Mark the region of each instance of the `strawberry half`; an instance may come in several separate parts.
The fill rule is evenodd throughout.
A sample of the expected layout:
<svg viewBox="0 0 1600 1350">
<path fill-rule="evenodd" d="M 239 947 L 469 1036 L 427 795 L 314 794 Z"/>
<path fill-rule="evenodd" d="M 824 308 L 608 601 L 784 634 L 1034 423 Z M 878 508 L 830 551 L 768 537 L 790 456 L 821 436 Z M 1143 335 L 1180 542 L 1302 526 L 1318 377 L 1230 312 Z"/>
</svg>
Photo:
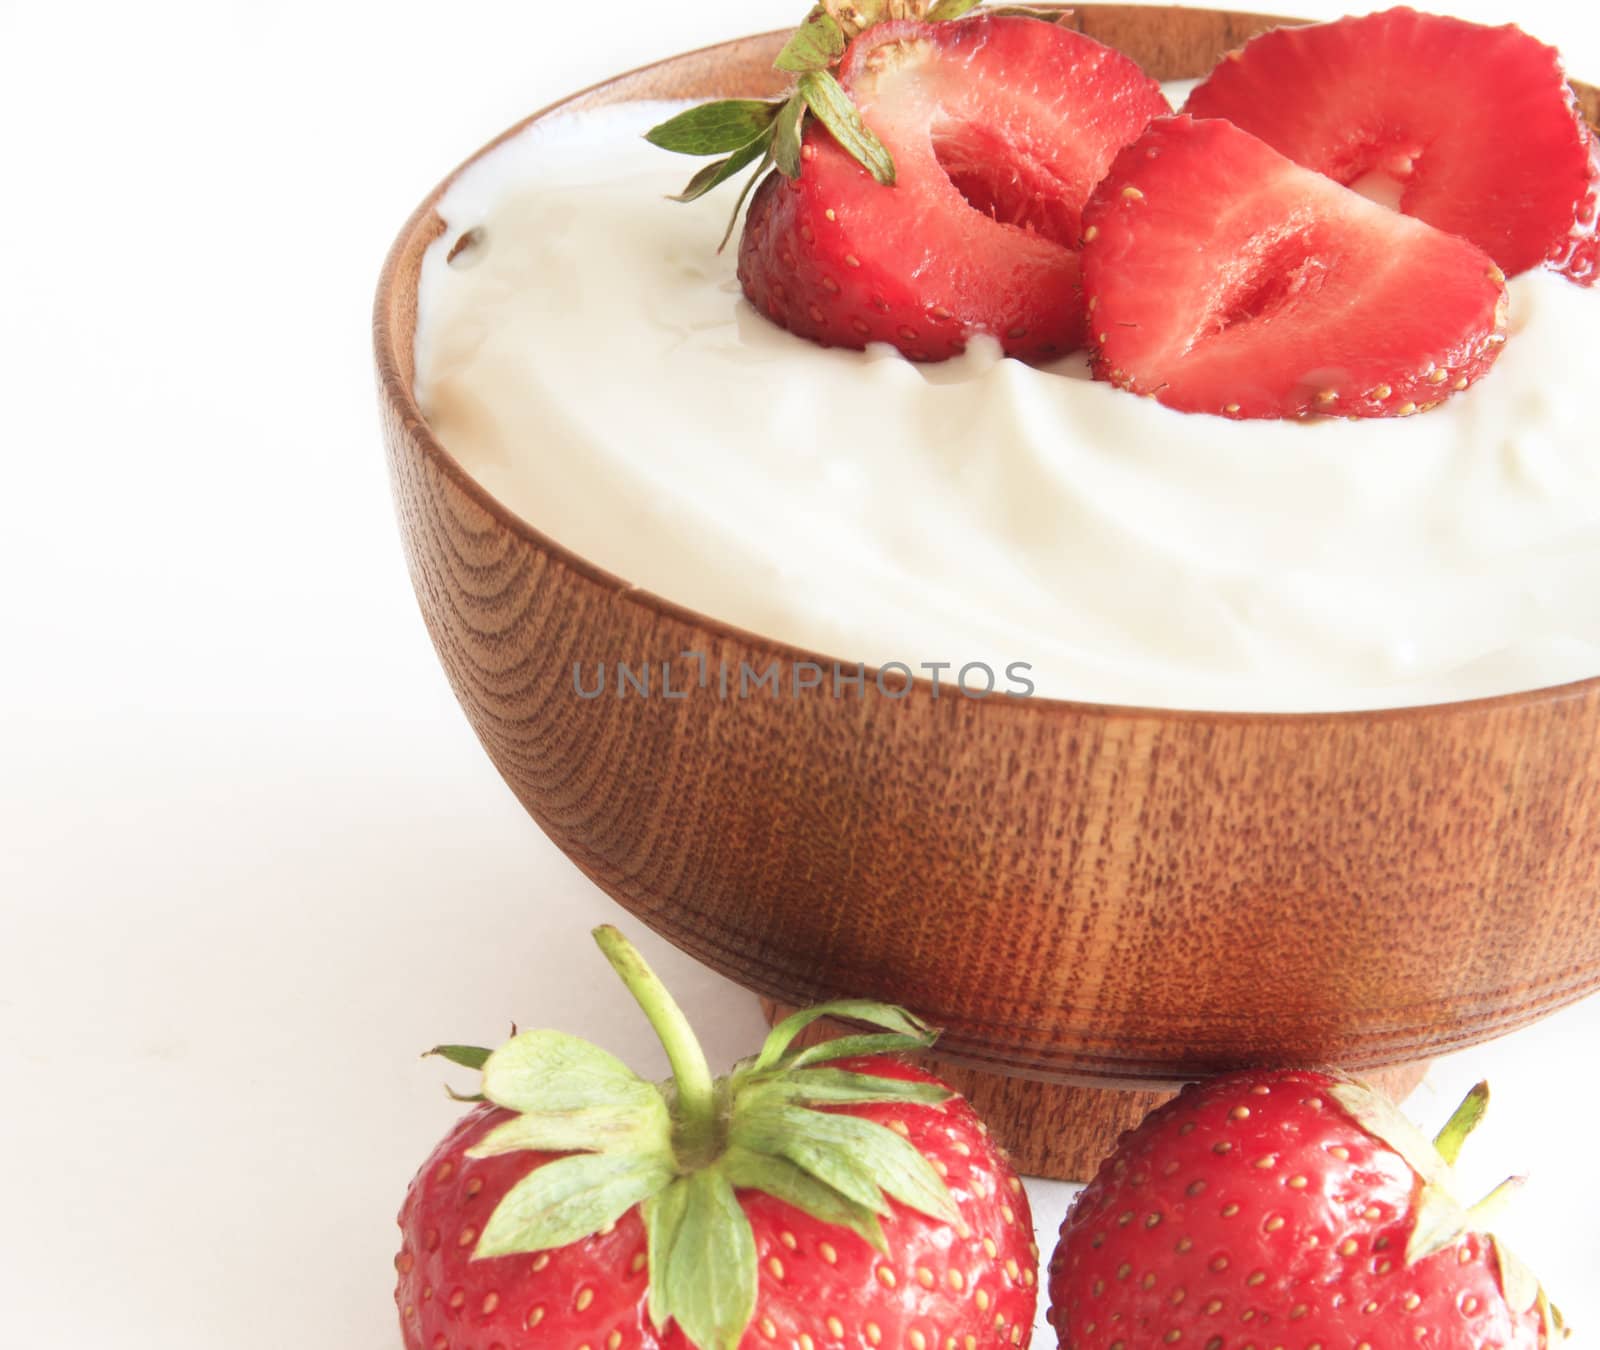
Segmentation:
<svg viewBox="0 0 1600 1350">
<path fill-rule="evenodd" d="M 1593 287 L 1600 276 L 1600 138 L 1591 132 L 1589 136 L 1590 168 L 1587 189 L 1569 234 L 1557 242 L 1546 261 L 1547 266 L 1581 285 Z"/>
<path fill-rule="evenodd" d="M 1507 299 L 1502 270 L 1477 246 L 1384 208 L 1293 162 L 1229 122 L 1179 116 L 1156 121 L 1139 140 L 1121 152 L 1084 212 L 1084 286 L 1090 311 L 1095 375 L 1176 409 L 1242 418 L 1281 418 L 1317 414 L 1362 417 L 1404 416 L 1430 407 L 1481 377 L 1505 341 Z"/>
<path fill-rule="evenodd" d="M 825 130 L 815 125 L 805 134 L 803 174 L 793 181 L 774 174 L 756 195 L 741 242 L 739 275 L 749 301 L 774 321 L 815 342 L 858 348 L 873 341 L 893 344 L 914 360 L 940 359 L 960 353 L 973 333 L 991 333 L 1010 355 L 1041 361 L 1076 349 L 1084 339 L 1078 244 L 1083 203 L 1119 148 L 1169 108 L 1158 87 L 1131 60 L 1073 31 L 1029 18 L 983 16 L 945 24 L 891 23 L 859 36 L 844 59 L 839 80 L 893 159 L 897 181 L 884 189 Z"/>
<path fill-rule="evenodd" d="M 812 36 L 811 55 L 778 64 L 802 72 L 795 96 L 779 109 L 766 140 L 777 169 L 760 185 L 748 214 L 739 252 L 739 278 L 753 306 L 792 332 L 822 344 L 860 349 L 873 341 L 892 344 L 913 360 L 939 360 L 960 353 L 974 333 L 992 334 L 1010 355 L 1042 361 L 1076 349 L 1084 339 L 1078 244 L 1083 204 L 1119 148 L 1169 108 L 1159 88 L 1131 59 L 1070 29 L 1031 17 L 984 15 L 943 18 L 970 5 L 879 4 L 822 6 L 809 24 L 833 24 L 839 43 Z M 754 120 L 713 140 L 701 134 L 737 105 L 722 104 L 692 111 L 650 133 L 658 145 L 729 150 Z M 831 14 L 927 12 L 932 22 L 897 17 L 844 28 Z M 748 145 L 706 172 L 706 183 L 752 152 Z"/>
<path fill-rule="evenodd" d="M 769 1350 L 774 1345 L 812 1349 L 1013 1350 L 1030 1334 L 1037 1296 L 1031 1217 L 1021 1183 L 964 1099 L 891 1053 L 929 1045 L 934 1034 L 899 1008 L 847 1001 L 797 1014 L 775 1027 L 759 1054 L 715 1082 L 680 1010 L 620 933 L 602 927 L 595 938 L 660 1033 L 674 1072 L 670 1085 L 651 1085 L 599 1048 L 560 1032 L 526 1031 L 494 1051 L 451 1045 L 434 1052 L 482 1072 L 483 1101 L 448 1134 L 413 1179 L 400 1214 L 397 1299 L 406 1350 L 603 1350 Z M 794 1040 L 820 1015 L 863 1021 L 882 1029 L 799 1050 Z"/>
<path fill-rule="evenodd" d="M 1217 1350 L 1275 1346 L 1428 1350 L 1541 1350 L 1562 1327 L 1536 1279 L 1485 1226 L 1516 1183 L 1507 1183 L 1477 1207 L 1464 1208 L 1450 1195 L 1451 1165 L 1487 1103 L 1487 1088 L 1476 1088 L 1432 1145 L 1380 1095 L 1354 1082 L 1304 1071 L 1233 1074 L 1188 1088 L 1123 1138 L 1068 1214 L 1049 1270 L 1050 1318 L 1064 1350 L 1170 1347 Z"/>
<path fill-rule="evenodd" d="M 1398 209 L 1478 245 L 1510 276 L 1543 263 L 1571 232 L 1589 183 L 1589 139 L 1556 51 L 1512 26 L 1490 27 L 1402 7 L 1334 22 L 1269 30 L 1226 57 L 1192 93 L 1183 110 L 1197 118 L 1226 118 L 1300 164 L 1345 184 L 1373 184 L 1374 195 L 1398 196 Z"/>
</svg>

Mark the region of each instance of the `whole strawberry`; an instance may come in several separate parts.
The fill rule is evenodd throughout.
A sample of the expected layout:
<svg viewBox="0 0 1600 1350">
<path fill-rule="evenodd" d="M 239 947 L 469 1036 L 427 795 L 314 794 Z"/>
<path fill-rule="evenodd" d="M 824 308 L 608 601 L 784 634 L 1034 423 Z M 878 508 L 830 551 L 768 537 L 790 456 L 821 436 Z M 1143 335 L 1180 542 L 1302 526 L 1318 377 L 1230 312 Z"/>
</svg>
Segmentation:
<svg viewBox="0 0 1600 1350">
<path fill-rule="evenodd" d="M 1487 1088 L 1476 1088 L 1431 1146 L 1383 1097 L 1355 1082 L 1307 1071 L 1233 1074 L 1187 1089 L 1125 1137 L 1068 1214 L 1050 1269 L 1051 1318 L 1061 1346 L 1081 1350 L 1140 1350 L 1151 1345 L 1213 1350 L 1320 1346 L 1330 1350 L 1466 1350 L 1470 1347 L 1534 1350 L 1547 1344 L 1560 1323 L 1535 1279 L 1485 1227 L 1490 1212 L 1511 1189 L 1509 1182 L 1475 1210 L 1463 1208 L 1450 1194 L 1451 1164 L 1487 1102 Z"/>
<path fill-rule="evenodd" d="M 901 1009 L 844 1001 L 797 1014 L 775 1027 L 759 1054 L 715 1081 L 680 1009 L 616 929 L 600 928 L 595 938 L 662 1038 L 674 1075 L 667 1085 L 646 1083 L 608 1053 L 562 1032 L 524 1031 L 493 1052 L 451 1045 L 435 1052 L 483 1071 L 482 1103 L 460 1121 L 416 1174 L 401 1210 L 397 1298 L 407 1350 L 622 1350 L 626 1347 L 762 1347 L 942 1350 L 1021 1345 L 1031 1330 L 1036 1297 L 1031 1221 L 1021 1184 L 965 1101 L 893 1055 L 930 1044 L 935 1034 Z M 882 1028 L 803 1050 L 793 1044 L 811 1021 L 830 1014 Z"/>
</svg>

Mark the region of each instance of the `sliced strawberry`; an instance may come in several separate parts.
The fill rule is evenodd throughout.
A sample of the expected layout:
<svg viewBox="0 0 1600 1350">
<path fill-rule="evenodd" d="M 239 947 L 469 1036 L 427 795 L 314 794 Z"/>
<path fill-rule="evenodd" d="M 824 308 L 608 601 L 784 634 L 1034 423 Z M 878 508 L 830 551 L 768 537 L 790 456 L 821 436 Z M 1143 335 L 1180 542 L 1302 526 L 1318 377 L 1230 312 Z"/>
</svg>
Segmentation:
<svg viewBox="0 0 1600 1350">
<path fill-rule="evenodd" d="M 1400 210 L 1474 242 L 1511 275 L 1541 264 L 1572 228 L 1588 183 L 1588 140 L 1557 52 L 1510 25 L 1494 28 L 1403 8 L 1328 23 L 1270 30 L 1229 55 L 1191 95 L 1183 111 L 1197 118 L 1226 118 L 1300 164 L 1348 185 L 1387 178 Z"/>
<path fill-rule="evenodd" d="M 1081 346 L 1084 333 L 1077 244 L 1083 203 L 1119 148 L 1169 108 L 1158 87 L 1130 59 L 1069 29 L 1030 18 L 983 16 L 941 23 L 890 22 L 865 30 L 844 55 L 838 79 L 894 161 L 894 186 L 883 186 L 816 121 L 804 133 L 800 178 L 768 177 L 752 203 L 741 244 L 739 275 L 754 306 L 795 333 L 821 343 L 856 348 L 885 341 L 915 360 L 943 359 L 962 351 L 972 333 L 992 333 L 1012 356 L 1044 360 Z"/>
<path fill-rule="evenodd" d="M 1558 241 L 1546 260 L 1547 266 L 1581 285 L 1593 287 L 1600 276 L 1600 137 L 1589 133 L 1590 167 L 1587 191 L 1579 207 L 1576 218 L 1567 236 Z"/>
<path fill-rule="evenodd" d="M 1084 281 L 1093 333 L 1095 375 L 1177 409 L 1248 419 L 1316 415 L 1401 416 L 1429 407 L 1483 375 L 1504 342 L 1506 295 L 1502 270 L 1475 245 L 1389 210 L 1296 164 L 1229 122 L 1178 116 L 1159 120 L 1120 154 L 1084 210 Z"/>
</svg>

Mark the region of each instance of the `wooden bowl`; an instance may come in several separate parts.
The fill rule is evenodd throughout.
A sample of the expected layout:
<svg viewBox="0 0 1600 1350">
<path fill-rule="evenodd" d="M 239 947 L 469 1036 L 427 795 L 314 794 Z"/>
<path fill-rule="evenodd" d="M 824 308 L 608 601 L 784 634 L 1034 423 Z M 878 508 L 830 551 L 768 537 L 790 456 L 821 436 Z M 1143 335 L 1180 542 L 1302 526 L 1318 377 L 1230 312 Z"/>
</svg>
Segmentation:
<svg viewBox="0 0 1600 1350">
<path fill-rule="evenodd" d="M 385 434 L 408 566 L 427 625 L 454 690 L 492 761 L 541 828 L 610 896 L 680 947 L 767 998 L 792 1005 L 859 994 L 905 1003 L 945 1028 L 942 1051 L 968 1063 L 1028 1078 L 1152 1087 L 1245 1063 L 1329 1063 L 1364 1072 L 1457 1049 L 1521 1026 L 1600 987 L 1600 680 L 1473 702 L 1351 715 L 1221 715 L 1030 700 L 939 698 L 920 682 L 907 698 L 810 696 L 719 701 L 713 687 L 683 700 L 574 696 L 574 662 L 668 661 L 676 687 L 693 684 L 698 651 L 716 668 L 824 659 L 700 615 L 601 571 L 495 501 L 434 438 L 412 396 L 415 295 L 423 252 L 444 226 L 433 210 L 443 185 L 416 210 L 387 258 L 376 301 L 375 340 Z M 1089 4 L 1071 13 L 1075 27 L 1130 54 L 1158 79 L 1195 77 L 1273 18 L 1203 10 Z M 729 43 L 621 76 L 556 106 L 574 110 L 629 100 L 775 94 L 777 34 Z M 1597 91 L 1579 89 L 1594 122 Z"/>
</svg>

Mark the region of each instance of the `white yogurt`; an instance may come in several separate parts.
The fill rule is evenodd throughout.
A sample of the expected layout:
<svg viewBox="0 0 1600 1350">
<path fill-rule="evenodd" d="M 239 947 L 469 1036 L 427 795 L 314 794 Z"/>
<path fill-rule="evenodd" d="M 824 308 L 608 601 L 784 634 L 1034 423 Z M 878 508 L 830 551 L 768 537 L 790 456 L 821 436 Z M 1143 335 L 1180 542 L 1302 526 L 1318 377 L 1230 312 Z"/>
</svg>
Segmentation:
<svg viewBox="0 0 1600 1350">
<path fill-rule="evenodd" d="M 696 165 L 648 146 L 638 134 L 672 109 L 638 105 L 540 124 L 483 159 L 453 184 L 440 209 L 449 226 L 422 268 L 416 394 L 439 439 L 496 498 L 572 550 L 645 589 L 733 623 L 850 663 L 1028 663 L 1039 695 L 1171 708 L 1282 711 L 1354 709 L 1456 700 L 1544 686 L 1600 674 L 1600 437 L 1595 430 L 1597 295 L 1543 272 L 1512 280 L 1512 337 L 1491 374 L 1435 411 L 1402 421 L 1242 422 L 1180 414 L 1089 380 L 1081 357 L 1041 370 L 1004 358 L 982 339 L 959 361 L 919 368 L 890 351 L 824 351 L 768 323 L 740 297 L 733 247 L 714 252 L 732 200 L 727 188 L 689 208 L 666 201 Z M 484 241 L 446 264 L 449 247 L 476 226 Z"/>
</svg>

